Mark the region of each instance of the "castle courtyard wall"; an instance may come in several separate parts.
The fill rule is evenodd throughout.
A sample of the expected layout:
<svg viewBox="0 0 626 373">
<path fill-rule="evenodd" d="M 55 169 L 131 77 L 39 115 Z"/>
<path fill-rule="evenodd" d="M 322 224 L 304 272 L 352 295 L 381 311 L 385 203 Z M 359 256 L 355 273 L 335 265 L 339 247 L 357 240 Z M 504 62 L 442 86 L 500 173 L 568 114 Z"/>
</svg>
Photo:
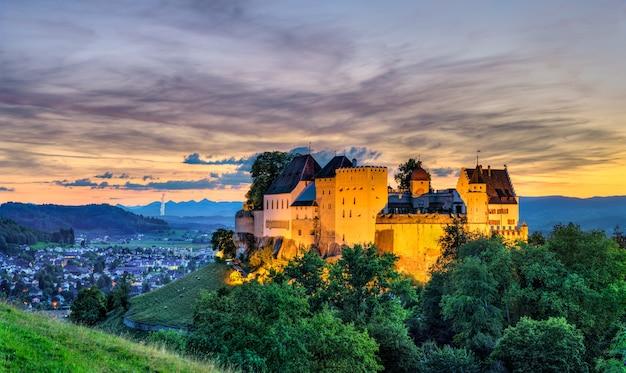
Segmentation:
<svg viewBox="0 0 626 373">
<path fill-rule="evenodd" d="M 437 260 L 441 253 L 439 239 L 444 235 L 446 225 L 451 224 L 453 219 L 450 215 L 440 214 L 403 214 L 397 215 L 392 214 L 378 216 L 376 222 L 375 245 L 383 252 L 390 252 L 399 257 L 397 265 L 399 270 L 409 275 L 418 281 L 425 282 L 429 279 L 429 269 Z"/>
</svg>

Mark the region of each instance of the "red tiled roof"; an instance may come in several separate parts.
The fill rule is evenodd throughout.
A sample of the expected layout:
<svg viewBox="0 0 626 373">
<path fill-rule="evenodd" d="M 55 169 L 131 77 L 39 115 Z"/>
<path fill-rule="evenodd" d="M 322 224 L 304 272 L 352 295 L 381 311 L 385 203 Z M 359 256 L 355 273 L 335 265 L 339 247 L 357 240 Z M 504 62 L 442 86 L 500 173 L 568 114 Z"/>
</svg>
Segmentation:
<svg viewBox="0 0 626 373">
<path fill-rule="evenodd" d="M 517 204 L 516 195 L 511 181 L 507 169 L 484 169 L 480 167 L 477 168 L 482 171 L 479 175 L 475 173 L 476 169 L 464 169 L 471 184 L 473 179 L 480 180 L 487 185 L 487 192 L 490 204 Z"/>
</svg>

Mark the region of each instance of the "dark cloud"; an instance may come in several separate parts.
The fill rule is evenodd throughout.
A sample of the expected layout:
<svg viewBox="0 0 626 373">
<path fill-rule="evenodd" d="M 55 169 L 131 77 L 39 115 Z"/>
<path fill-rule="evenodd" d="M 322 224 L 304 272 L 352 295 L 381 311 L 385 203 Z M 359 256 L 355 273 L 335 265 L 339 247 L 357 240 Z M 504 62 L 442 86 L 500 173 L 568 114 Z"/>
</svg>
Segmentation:
<svg viewBox="0 0 626 373">
<path fill-rule="evenodd" d="M 113 173 L 109 171 L 107 171 L 102 174 L 94 176 L 97 178 L 106 179 L 111 179 L 113 177 Z"/>
<path fill-rule="evenodd" d="M 459 175 L 459 170 L 458 168 L 444 167 L 442 168 L 432 168 L 431 171 L 435 175 L 440 177 L 457 176 Z"/>
<path fill-rule="evenodd" d="M 192 153 L 185 156 L 183 162 L 183 163 L 195 165 L 239 165 L 243 163 L 248 159 L 245 158 L 238 158 L 240 159 L 234 157 L 218 159 L 202 159 L 199 153 Z"/>
<path fill-rule="evenodd" d="M 151 175 L 144 175 L 142 178 L 143 181 L 149 180 L 153 180 L 156 178 Z"/>
<path fill-rule="evenodd" d="M 14 192 L 15 190 L 14 188 L 8 187 L 0 186 L 0 192 Z"/>
<path fill-rule="evenodd" d="M 84 179 L 79 179 L 71 181 L 65 180 L 59 180 L 52 182 L 57 185 L 70 188 L 77 187 L 88 187 L 94 189 L 103 189 L 111 187 L 115 187 L 106 182 L 107 181 L 98 183 L 93 181 L 88 178 L 82 178 Z"/>
<path fill-rule="evenodd" d="M 118 175 L 118 178 L 121 179 L 126 179 L 130 178 L 130 175 L 127 173 L 120 173 L 122 174 Z"/>
<path fill-rule="evenodd" d="M 379 159 L 382 154 L 381 152 L 363 147 L 358 147 L 352 146 L 352 147 L 340 149 L 339 151 L 335 150 L 324 150 L 312 151 L 312 155 L 322 167 L 328 163 L 335 155 L 344 155 L 350 159 L 356 159 L 359 164 L 365 164 Z M 288 151 L 295 154 L 309 154 L 309 147 L 298 147 Z"/>
<path fill-rule="evenodd" d="M 234 173 L 229 173 L 221 174 L 211 173 L 209 178 L 204 178 L 196 180 L 172 180 L 160 182 L 138 183 L 134 183 L 128 182 L 120 186 L 120 188 L 130 190 L 191 190 L 214 189 L 221 189 L 228 186 L 237 186 L 246 184 L 250 182 L 250 178 L 248 172 L 238 172 Z"/>
</svg>

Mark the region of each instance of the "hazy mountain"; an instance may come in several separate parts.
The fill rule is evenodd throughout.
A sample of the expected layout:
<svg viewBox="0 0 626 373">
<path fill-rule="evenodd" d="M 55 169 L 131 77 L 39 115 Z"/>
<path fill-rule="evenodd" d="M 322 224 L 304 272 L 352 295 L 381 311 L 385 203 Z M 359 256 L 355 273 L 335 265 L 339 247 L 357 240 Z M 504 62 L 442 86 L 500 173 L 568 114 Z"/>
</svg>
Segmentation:
<svg viewBox="0 0 626 373">
<path fill-rule="evenodd" d="M 541 197 L 520 197 L 520 220 L 527 222 L 532 230 L 549 231 L 555 224 L 573 222 L 579 224 L 585 229 L 602 229 L 611 233 L 617 224 L 626 229 L 626 196 L 582 198 L 555 196 L 545 196 Z M 171 201 L 166 203 L 166 215 L 170 217 L 186 217 L 190 216 L 203 217 L 211 217 L 206 223 L 230 225 L 234 223 L 234 215 L 242 206 L 242 202 L 217 202 L 204 199 L 200 201 L 175 202 Z M 123 207 L 130 211 L 148 216 L 159 216 L 160 202 L 156 201 L 144 206 L 133 206 Z M 173 221 L 169 224 L 179 224 L 183 221 Z"/>
<path fill-rule="evenodd" d="M 179 202 L 169 201 L 165 203 L 165 208 L 166 216 L 186 217 L 195 216 L 212 216 L 233 217 L 236 212 L 242 208 L 242 202 L 218 202 L 204 199 L 199 201 L 187 201 Z M 160 201 L 156 201 L 143 206 L 127 206 L 117 205 L 132 212 L 146 216 L 160 216 Z"/>
<path fill-rule="evenodd" d="M 611 234 L 617 224 L 626 229 L 626 196 L 580 198 L 557 196 L 547 196 L 543 197 L 520 197 L 520 220 L 527 222 L 531 230 L 549 231 L 555 224 L 573 222 L 585 229 L 601 229 Z"/>
<path fill-rule="evenodd" d="M 13 220 L 21 225 L 46 232 L 52 232 L 61 229 L 73 228 L 76 232 L 92 233 L 103 233 L 111 235 L 120 235 L 160 231 L 168 228 L 167 222 L 159 219 L 148 217 L 140 216 L 120 208 L 105 204 L 77 206 L 68 206 L 47 204 L 41 205 L 9 202 L 0 205 L 0 216 Z"/>
</svg>

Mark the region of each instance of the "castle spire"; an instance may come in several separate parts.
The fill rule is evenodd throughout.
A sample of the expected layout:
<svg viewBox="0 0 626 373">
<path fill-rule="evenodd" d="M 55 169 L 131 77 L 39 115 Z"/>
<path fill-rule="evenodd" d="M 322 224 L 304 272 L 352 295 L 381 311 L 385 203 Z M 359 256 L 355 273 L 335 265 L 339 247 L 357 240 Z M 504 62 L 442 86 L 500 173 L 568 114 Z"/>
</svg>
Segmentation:
<svg viewBox="0 0 626 373">
<path fill-rule="evenodd" d="M 469 182 L 471 184 L 484 184 L 485 182 L 482 173 L 482 168 L 478 163 L 475 169 Z"/>
</svg>

